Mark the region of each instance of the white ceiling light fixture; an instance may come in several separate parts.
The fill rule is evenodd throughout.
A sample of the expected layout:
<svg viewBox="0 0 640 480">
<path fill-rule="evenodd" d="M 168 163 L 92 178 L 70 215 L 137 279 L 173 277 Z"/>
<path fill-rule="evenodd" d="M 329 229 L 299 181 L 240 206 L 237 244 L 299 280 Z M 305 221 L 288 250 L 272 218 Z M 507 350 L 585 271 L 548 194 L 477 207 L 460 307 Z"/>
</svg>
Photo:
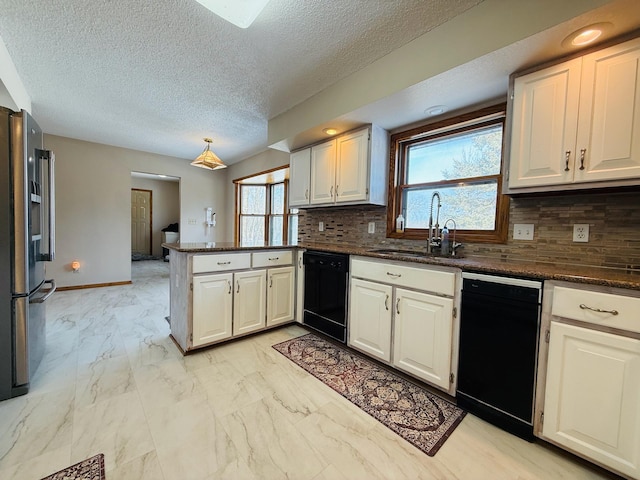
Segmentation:
<svg viewBox="0 0 640 480">
<path fill-rule="evenodd" d="M 331 136 L 336 135 L 338 132 L 338 130 L 330 127 L 331 128 L 327 128 L 323 129 L 323 133 L 324 133 Z"/>
<path fill-rule="evenodd" d="M 199 3 L 217 15 L 229 22 L 241 28 L 248 28 L 254 21 L 270 0 L 195 0 Z"/>
<path fill-rule="evenodd" d="M 205 148 L 201 154 L 190 164 L 194 166 L 211 170 L 226 168 L 226 166 L 219 157 L 213 153 L 210 149 L 210 144 L 214 141 L 210 138 L 204 138 L 204 140 L 207 144 Z"/>
<path fill-rule="evenodd" d="M 591 24 L 573 32 L 562 41 L 562 46 L 566 48 L 586 46 L 594 42 L 598 39 L 610 29 L 613 27 L 613 24 L 606 22 L 601 22 L 599 23 Z"/>
<path fill-rule="evenodd" d="M 424 113 L 429 116 L 435 116 L 440 115 L 446 112 L 448 108 L 444 105 L 435 105 L 424 110 Z"/>
</svg>

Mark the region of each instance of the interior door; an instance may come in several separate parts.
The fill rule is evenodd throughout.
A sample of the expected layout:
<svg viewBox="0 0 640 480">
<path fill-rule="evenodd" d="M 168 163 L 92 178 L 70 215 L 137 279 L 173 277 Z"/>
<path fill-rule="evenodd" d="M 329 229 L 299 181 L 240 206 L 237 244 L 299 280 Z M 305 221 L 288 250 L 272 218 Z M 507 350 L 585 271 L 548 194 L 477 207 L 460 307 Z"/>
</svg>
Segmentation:
<svg viewBox="0 0 640 480">
<path fill-rule="evenodd" d="M 131 249 L 132 253 L 151 255 L 151 236 L 152 220 L 151 216 L 152 194 L 151 190 L 131 189 Z"/>
</svg>

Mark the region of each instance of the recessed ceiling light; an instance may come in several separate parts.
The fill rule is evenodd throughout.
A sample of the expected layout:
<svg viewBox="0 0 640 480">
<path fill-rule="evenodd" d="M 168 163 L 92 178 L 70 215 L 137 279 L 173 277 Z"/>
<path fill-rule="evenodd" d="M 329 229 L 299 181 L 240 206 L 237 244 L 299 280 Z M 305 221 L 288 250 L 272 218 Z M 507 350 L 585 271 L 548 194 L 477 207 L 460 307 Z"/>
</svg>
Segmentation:
<svg viewBox="0 0 640 480">
<path fill-rule="evenodd" d="M 573 32 L 564 39 L 561 45 L 566 48 L 586 46 L 594 42 L 598 39 L 611 28 L 614 26 L 608 22 L 602 22 L 589 25 Z"/>
<path fill-rule="evenodd" d="M 231 23 L 241 28 L 247 28 L 251 25 L 270 0 L 244 0 L 240 1 L 236 0 L 195 0 L 199 3 L 217 15 Z"/>
<path fill-rule="evenodd" d="M 447 111 L 447 107 L 443 105 L 435 105 L 424 110 L 424 113 L 429 116 L 434 116 L 442 114 L 446 112 Z"/>
<path fill-rule="evenodd" d="M 327 128 L 323 129 L 323 132 L 328 135 L 334 135 L 338 133 L 338 130 L 334 128 Z"/>
</svg>

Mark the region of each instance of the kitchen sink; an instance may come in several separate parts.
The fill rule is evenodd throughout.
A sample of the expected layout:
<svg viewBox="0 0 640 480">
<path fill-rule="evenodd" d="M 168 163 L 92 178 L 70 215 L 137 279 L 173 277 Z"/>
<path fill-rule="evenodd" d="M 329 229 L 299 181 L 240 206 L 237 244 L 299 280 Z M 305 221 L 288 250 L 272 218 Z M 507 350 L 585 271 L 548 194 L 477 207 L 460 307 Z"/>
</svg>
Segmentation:
<svg viewBox="0 0 640 480">
<path fill-rule="evenodd" d="M 391 249 L 386 249 L 374 249 L 368 250 L 372 253 L 380 255 L 384 255 L 402 257 L 413 257 L 420 258 L 429 256 L 426 253 L 407 250 Z"/>
</svg>

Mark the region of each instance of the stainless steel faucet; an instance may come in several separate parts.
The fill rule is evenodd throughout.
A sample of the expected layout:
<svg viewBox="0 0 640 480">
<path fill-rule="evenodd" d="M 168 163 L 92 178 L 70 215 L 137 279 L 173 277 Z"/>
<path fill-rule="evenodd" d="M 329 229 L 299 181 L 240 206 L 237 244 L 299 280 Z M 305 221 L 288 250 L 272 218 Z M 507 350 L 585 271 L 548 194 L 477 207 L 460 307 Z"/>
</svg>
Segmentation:
<svg viewBox="0 0 640 480">
<path fill-rule="evenodd" d="M 439 234 L 439 216 L 441 205 L 442 207 L 440 194 L 437 191 L 432 194 L 431 201 L 430 212 L 428 230 L 428 236 L 427 253 L 430 254 L 432 253 L 432 247 L 438 244 L 432 245 L 434 238 L 437 239 Z M 433 223 L 433 211 L 434 201 L 437 196 L 438 201 L 435 226 Z M 434 234 L 434 226 L 435 228 L 435 237 Z"/>
</svg>

